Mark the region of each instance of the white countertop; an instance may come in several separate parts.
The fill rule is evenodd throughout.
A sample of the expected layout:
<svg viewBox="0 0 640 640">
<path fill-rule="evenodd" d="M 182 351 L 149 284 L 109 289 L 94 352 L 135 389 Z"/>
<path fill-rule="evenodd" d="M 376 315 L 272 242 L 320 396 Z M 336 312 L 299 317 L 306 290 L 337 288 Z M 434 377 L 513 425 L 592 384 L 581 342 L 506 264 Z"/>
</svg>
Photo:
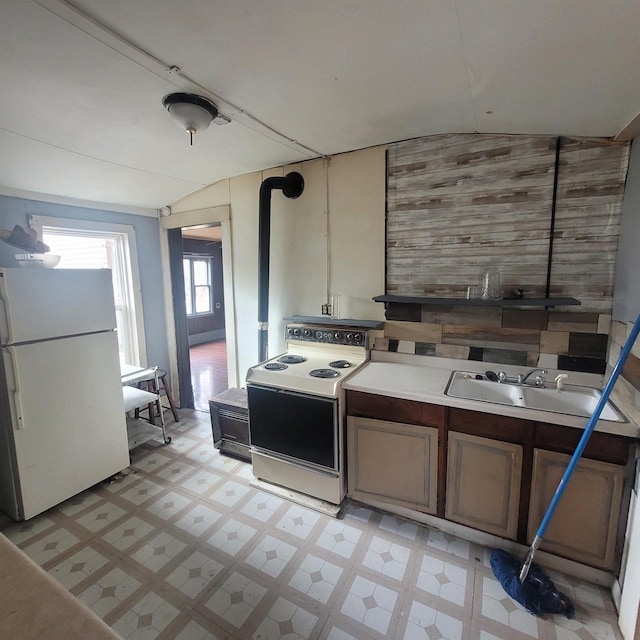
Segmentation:
<svg viewBox="0 0 640 640">
<path fill-rule="evenodd" d="M 408 356 L 374 352 L 374 358 L 342 384 L 344 389 L 447 406 L 584 429 L 588 418 L 458 398 L 445 395 L 445 389 L 453 370 L 483 373 L 487 370 L 504 370 L 510 375 L 525 372 L 530 368 L 421 356 Z M 640 439 L 640 427 L 632 421 L 624 423 L 599 420 L 595 430 Z M 569 382 L 601 388 L 602 376 L 571 372 Z M 548 379 L 553 380 L 556 371 L 549 371 Z"/>
</svg>

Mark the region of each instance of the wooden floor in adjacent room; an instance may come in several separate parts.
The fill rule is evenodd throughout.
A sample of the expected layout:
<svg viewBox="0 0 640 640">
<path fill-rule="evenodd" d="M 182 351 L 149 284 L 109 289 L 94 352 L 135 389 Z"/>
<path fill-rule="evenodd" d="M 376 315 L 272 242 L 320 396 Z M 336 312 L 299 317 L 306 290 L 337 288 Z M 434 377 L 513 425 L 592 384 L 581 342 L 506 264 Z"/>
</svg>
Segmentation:
<svg viewBox="0 0 640 640">
<path fill-rule="evenodd" d="M 190 347 L 191 376 L 193 389 L 195 409 L 209 412 L 209 400 L 228 388 L 226 340 L 219 340 Z"/>
</svg>

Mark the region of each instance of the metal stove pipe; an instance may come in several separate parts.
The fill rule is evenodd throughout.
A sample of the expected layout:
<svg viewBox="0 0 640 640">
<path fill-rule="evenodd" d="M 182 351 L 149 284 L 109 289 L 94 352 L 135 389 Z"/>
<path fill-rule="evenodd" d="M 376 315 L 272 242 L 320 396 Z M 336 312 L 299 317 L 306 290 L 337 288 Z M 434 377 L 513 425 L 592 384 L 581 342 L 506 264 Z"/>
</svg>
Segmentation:
<svg viewBox="0 0 640 640">
<path fill-rule="evenodd" d="M 268 335 L 269 287 L 270 243 L 271 192 L 275 189 L 281 189 L 286 198 L 298 198 L 304 190 L 304 180 L 301 174 L 297 172 L 292 172 L 283 177 L 271 177 L 264 180 L 260 186 L 259 201 L 259 227 L 258 250 L 258 328 L 259 350 L 259 363 L 267 359 Z"/>
</svg>

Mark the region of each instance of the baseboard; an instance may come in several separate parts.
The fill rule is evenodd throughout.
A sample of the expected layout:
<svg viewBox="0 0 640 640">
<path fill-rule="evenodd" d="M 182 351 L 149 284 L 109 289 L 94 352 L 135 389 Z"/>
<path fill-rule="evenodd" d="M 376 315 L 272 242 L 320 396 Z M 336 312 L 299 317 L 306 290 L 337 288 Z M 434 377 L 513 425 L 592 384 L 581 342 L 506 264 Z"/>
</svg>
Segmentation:
<svg viewBox="0 0 640 640">
<path fill-rule="evenodd" d="M 216 330 L 197 334 L 189 335 L 189 346 L 193 346 L 214 341 L 224 339 L 226 338 L 226 332 L 224 328 Z"/>
</svg>

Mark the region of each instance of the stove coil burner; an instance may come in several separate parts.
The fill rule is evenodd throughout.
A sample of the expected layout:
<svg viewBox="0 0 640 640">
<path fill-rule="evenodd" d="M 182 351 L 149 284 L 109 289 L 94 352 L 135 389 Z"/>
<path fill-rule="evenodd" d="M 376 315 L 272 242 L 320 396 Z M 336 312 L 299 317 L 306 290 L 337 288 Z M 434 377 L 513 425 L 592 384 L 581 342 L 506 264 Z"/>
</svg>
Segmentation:
<svg viewBox="0 0 640 640">
<path fill-rule="evenodd" d="M 350 368 L 352 365 L 349 361 L 345 360 L 337 360 L 329 363 L 329 366 L 333 368 L 340 369 Z"/>
<path fill-rule="evenodd" d="M 283 370 L 288 368 L 287 365 L 279 362 L 272 362 L 274 363 L 269 363 L 263 366 L 267 370 Z"/>
<path fill-rule="evenodd" d="M 320 378 L 334 378 L 340 375 L 338 371 L 331 369 L 321 368 L 323 369 L 315 369 L 310 371 L 309 375 L 313 377 Z"/>
<path fill-rule="evenodd" d="M 299 364 L 304 362 L 308 359 L 304 356 L 292 355 L 285 355 L 279 358 L 278 357 L 278 362 L 286 364 Z"/>
</svg>

